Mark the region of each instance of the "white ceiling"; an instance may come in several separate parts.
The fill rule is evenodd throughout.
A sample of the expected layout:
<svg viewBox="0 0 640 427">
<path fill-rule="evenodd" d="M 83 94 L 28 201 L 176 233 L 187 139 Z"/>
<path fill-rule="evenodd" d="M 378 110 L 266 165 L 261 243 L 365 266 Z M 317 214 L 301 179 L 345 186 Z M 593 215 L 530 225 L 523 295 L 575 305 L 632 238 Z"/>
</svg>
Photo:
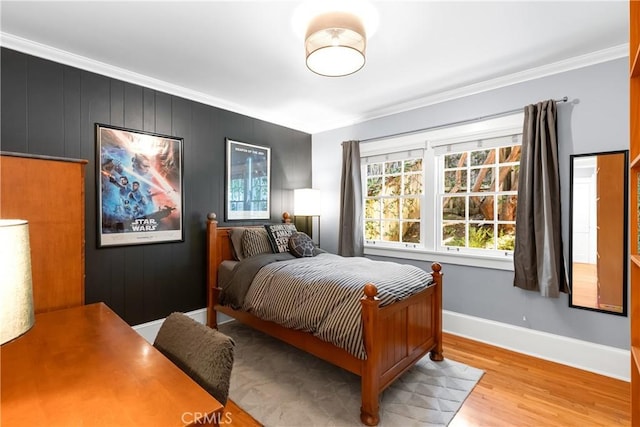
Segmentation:
<svg viewBox="0 0 640 427">
<path fill-rule="evenodd" d="M 157 89 L 310 133 L 314 133 L 584 65 L 626 56 L 628 52 L 628 3 L 624 1 L 513 1 L 509 2 L 397 1 L 371 1 L 379 16 L 378 29 L 368 41 L 366 66 L 359 72 L 348 77 L 330 78 L 315 75 L 306 68 L 302 36 L 296 33 L 291 20 L 300 1 L 162 1 L 117 2 L 113 1 L 31 2 L 0 1 L 1 45 Z"/>
</svg>

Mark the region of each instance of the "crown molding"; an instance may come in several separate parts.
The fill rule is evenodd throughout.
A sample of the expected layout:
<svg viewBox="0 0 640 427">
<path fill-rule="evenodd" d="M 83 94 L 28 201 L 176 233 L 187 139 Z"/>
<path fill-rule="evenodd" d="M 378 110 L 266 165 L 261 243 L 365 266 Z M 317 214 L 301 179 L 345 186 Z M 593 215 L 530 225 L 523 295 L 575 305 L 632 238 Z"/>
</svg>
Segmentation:
<svg viewBox="0 0 640 427">
<path fill-rule="evenodd" d="M 418 98 L 413 100 L 373 110 L 366 114 L 352 117 L 339 123 L 335 122 L 330 125 L 326 125 L 324 131 L 353 125 L 363 122 L 413 110 L 420 108 L 453 100 L 505 87 L 516 84 L 541 78 L 602 63 L 622 58 L 629 57 L 629 43 L 620 45 L 583 55 L 500 77 Z"/>
<path fill-rule="evenodd" d="M 215 97 L 158 79 L 134 72 L 53 47 L 26 39 L 4 32 L 0 32 L 0 46 L 45 59 L 126 82 L 138 85 L 226 110 L 306 132 L 303 125 L 299 123 L 286 123 L 279 117 L 275 117 L 267 112 L 252 110 L 224 99 Z"/>
<path fill-rule="evenodd" d="M 350 117 L 338 122 L 326 123 L 315 127 L 305 123 L 292 122 L 290 118 L 282 117 L 266 111 L 250 109 L 224 99 L 211 96 L 203 93 L 91 59 L 4 32 L 0 32 L 0 46 L 84 70 L 163 92 L 205 104 L 312 134 L 352 125 L 362 122 L 408 111 L 516 84 L 621 58 L 628 57 L 629 43 L 620 45 L 501 77 L 426 96 L 409 101 L 373 110 L 363 115 Z"/>
</svg>

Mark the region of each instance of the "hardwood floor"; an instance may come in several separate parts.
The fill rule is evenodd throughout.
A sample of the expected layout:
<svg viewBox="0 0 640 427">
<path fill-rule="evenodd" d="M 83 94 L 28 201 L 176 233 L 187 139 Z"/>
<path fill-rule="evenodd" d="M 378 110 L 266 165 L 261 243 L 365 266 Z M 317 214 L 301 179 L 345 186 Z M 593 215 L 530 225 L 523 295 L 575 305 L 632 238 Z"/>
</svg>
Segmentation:
<svg viewBox="0 0 640 427">
<path fill-rule="evenodd" d="M 573 298 L 573 304 L 583 307 L 598 308 L 598 299 L 597 264 L 575 263 L 572 264 L 573 272 L 572 282 Z"/>
<path fill-rule="evenodd" d="M 444 334 L 444 353 L 445 357 L 482 369 L 486 372 L 452 422 L 450 427 L 465 426 L 548 426 L 630 426 L 630 387 L 629 383 L 499 348 L 451 335 Z"/>
<path fill-rule="evenodd" d="M 485 373 L 451 423 L 450 427 L 500 426 L 541 427 L 630 426 L 630 383 L 550 362 L 445 333 L 443 339 L 445 357 L 482 369 Z M 231 423 L 225 425 L 235 427 L 257 427 L 262 425 L 230 401 L 225 409 L 230 413 Z"/>
</svg>

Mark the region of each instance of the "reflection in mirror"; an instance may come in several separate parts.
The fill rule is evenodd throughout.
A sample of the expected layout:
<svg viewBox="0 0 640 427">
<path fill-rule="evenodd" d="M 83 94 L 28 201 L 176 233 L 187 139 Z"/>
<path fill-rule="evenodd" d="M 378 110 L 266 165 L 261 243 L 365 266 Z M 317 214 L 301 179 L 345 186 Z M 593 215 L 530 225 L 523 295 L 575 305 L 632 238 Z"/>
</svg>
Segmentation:
<svg viewBox="0 0 640 427">
<path fill-rule="evenodd" d="M 617 151 L 571 156 L 570 254 L 571 266 L 569 270 L 571 291 L 569 297 L 569 306 L 579 308 L 622 315 L 627 315 L 627 226 L 627 151 Z"/>
</svg>

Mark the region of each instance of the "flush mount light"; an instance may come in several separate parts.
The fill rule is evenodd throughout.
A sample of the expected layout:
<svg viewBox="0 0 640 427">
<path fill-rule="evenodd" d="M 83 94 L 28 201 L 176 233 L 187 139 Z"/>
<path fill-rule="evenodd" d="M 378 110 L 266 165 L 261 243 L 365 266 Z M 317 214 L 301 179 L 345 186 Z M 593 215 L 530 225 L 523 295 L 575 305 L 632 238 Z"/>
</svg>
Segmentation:
<svg viewBox="0 0 640 427">
<path fill-rule="evenodd" d="M 365 65 L 366 35 L 365 29 L 360 19 L 352 13 L 341 11 L 323 13 L 310 20 L 305 39 L 306 59 L 307 67 L 313 72 L 323 76 L 336 77 L 352 74 L 361 69 Z"/>
</svg>

